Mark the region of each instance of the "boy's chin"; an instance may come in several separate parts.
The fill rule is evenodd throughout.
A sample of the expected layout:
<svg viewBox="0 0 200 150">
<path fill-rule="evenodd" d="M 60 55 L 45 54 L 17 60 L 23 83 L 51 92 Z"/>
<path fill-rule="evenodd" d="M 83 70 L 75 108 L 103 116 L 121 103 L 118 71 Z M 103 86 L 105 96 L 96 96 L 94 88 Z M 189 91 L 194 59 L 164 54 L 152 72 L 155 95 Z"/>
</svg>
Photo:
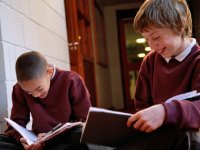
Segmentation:
<svg viewBox="0 0 200 150">
<path fill-rule="evenodd" d="M 171 58 L 173 56 L 165 54 L 160 54 L 162 57 L 167 58 Z"/>
</svg>

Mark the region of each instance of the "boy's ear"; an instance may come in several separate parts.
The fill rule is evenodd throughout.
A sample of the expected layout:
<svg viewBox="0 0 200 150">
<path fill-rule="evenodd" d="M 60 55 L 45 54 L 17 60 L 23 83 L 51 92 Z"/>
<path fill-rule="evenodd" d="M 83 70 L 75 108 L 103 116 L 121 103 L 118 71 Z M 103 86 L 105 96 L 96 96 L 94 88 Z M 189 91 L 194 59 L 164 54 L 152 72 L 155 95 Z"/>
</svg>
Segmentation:
<svg viewBox="0 0 200 150">
<path fill-rule="evenodd" d="M 47 69 L 47 73 L 51 76 L 53 75 L 54 68 L 53 67 L 49 65 Z"/>
</svg>

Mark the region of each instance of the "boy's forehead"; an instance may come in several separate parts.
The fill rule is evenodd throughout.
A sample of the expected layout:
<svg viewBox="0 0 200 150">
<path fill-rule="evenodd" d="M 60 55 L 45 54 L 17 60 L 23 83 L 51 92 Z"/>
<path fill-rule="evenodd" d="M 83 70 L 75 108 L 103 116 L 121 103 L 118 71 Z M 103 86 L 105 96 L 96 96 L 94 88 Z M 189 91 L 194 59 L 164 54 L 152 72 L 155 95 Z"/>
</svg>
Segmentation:
<svg viewBox="0 0 200 150">
<path fill-rule="evenodd" d="M 144 32 L 140 33 L 144 36 L 150 36 L 158 32 L 159 32 L 159 30 L 155 28 L 149 28 L 142 31 Z"/>
<path fill-rule="evenodd" d="M 144 30 L 141 34 L 144 36 L 151 36 L 157 33 L 161 33 L 165 30 L 169 28 L 164 28 L 154 27 L 150 27 L 152 28 L 148 28 Z"/>
<path fill-rule="evenodd" d="M 39 79 L 32 79 L 34 80 L 30 80 L 19 82 L 18 82 L 22 89 L 26 91 L 31 91 L 35 90 L 39 88 L 43 85 L 43 81 L 45 80 Z"/>
</svg>

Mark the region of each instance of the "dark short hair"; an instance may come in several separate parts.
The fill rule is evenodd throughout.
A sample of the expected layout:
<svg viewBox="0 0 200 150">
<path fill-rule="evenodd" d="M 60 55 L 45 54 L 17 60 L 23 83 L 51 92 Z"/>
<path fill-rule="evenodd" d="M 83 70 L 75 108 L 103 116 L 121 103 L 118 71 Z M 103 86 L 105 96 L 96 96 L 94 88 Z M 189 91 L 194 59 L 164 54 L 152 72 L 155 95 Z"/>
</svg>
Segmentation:
<svg viewBox="0 0 200 150">
<path fill-rule="evenodd" d="M 27 52 L 18 57 L 15 68 L 16 70 L 16 74 L 18 82 L 26 81 L 34 79 L 37 79 L 42 76 L 45 72 L 47 68 L 48 63 L 44 56 L 38 52 L 34 51 L 30 51 L 32 52 Z"/>
</svg>

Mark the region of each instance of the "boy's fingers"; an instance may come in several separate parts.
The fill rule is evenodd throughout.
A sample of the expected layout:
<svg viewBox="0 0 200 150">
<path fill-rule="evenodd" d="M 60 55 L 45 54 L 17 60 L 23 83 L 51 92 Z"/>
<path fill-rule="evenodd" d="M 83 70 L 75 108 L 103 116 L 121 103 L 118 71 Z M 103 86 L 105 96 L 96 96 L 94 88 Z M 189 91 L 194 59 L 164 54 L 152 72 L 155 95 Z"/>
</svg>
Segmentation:
<svg viewBox="0 0 200 150">
<path fill-rule="evenodd" d="M 138 119 L 138 115 L 136 114 L 138 113 L 134 114 L 130 117 L 128 118 L 127 125 L 129 127 L 133 125 L 133 123 L 137 121 Z"/>
<path fill-rule="evenodd" d="M 134 124 L 133 127 L 138 130 L 142 129 L 141 128 L 145 123 L 142 119 L 138 119 Z"/>
<path fill-rule="evenodd" d="M 27 142 L 25 138 L 20 138 L 20 141 L 24 147 L 24 148 L 28 146 Z"/>
<path fill-rule="evenodd" d="M 151 133 L 149 132 L 155 131 L 150 127 L 146 128 L 145 131 L 147 133 Z"/>
<path fill-rule="evenodd" d="M 37 142 L 30 145 L 28 145 L 26 139 L 22 138 L 21 137 L 20 141 L 22 144 L 25 150 L 33 150 L 31 149 L 36 150 L 40 150 L 44 147 L 44 143 L 42 143 L 42 144 Z M 43 134 L 40 135 L 43 136 Z M 45 135 L 45 134 L 44 133 L 44 135 Z"/>
<path fill-rule="evenodd" d="M 20 142 L 27 143 L 26 139 L 24 138 L 20 138 Z"/>
<path fill-rule="evenodd" d="M 149 126 L 147 124 L 144 124 L 140 127 L 140 131 L 145 131 L 145 133 L 147 129 L 148 131 Z"/>
<path fill-rule="evenodd" d="M 43 148 L 44 144 L 42 144 L 35 142 L 37 143 L 34 143 L 32 148 L 35 150 L 41 150 Z"/>
<path fill-rule="evenodd" d="M 37 141 L 39 141 L 47 134 L 45 133 L 40 133 L 39 135 L 38 133 L 38 137 Z"/>
</svg>

